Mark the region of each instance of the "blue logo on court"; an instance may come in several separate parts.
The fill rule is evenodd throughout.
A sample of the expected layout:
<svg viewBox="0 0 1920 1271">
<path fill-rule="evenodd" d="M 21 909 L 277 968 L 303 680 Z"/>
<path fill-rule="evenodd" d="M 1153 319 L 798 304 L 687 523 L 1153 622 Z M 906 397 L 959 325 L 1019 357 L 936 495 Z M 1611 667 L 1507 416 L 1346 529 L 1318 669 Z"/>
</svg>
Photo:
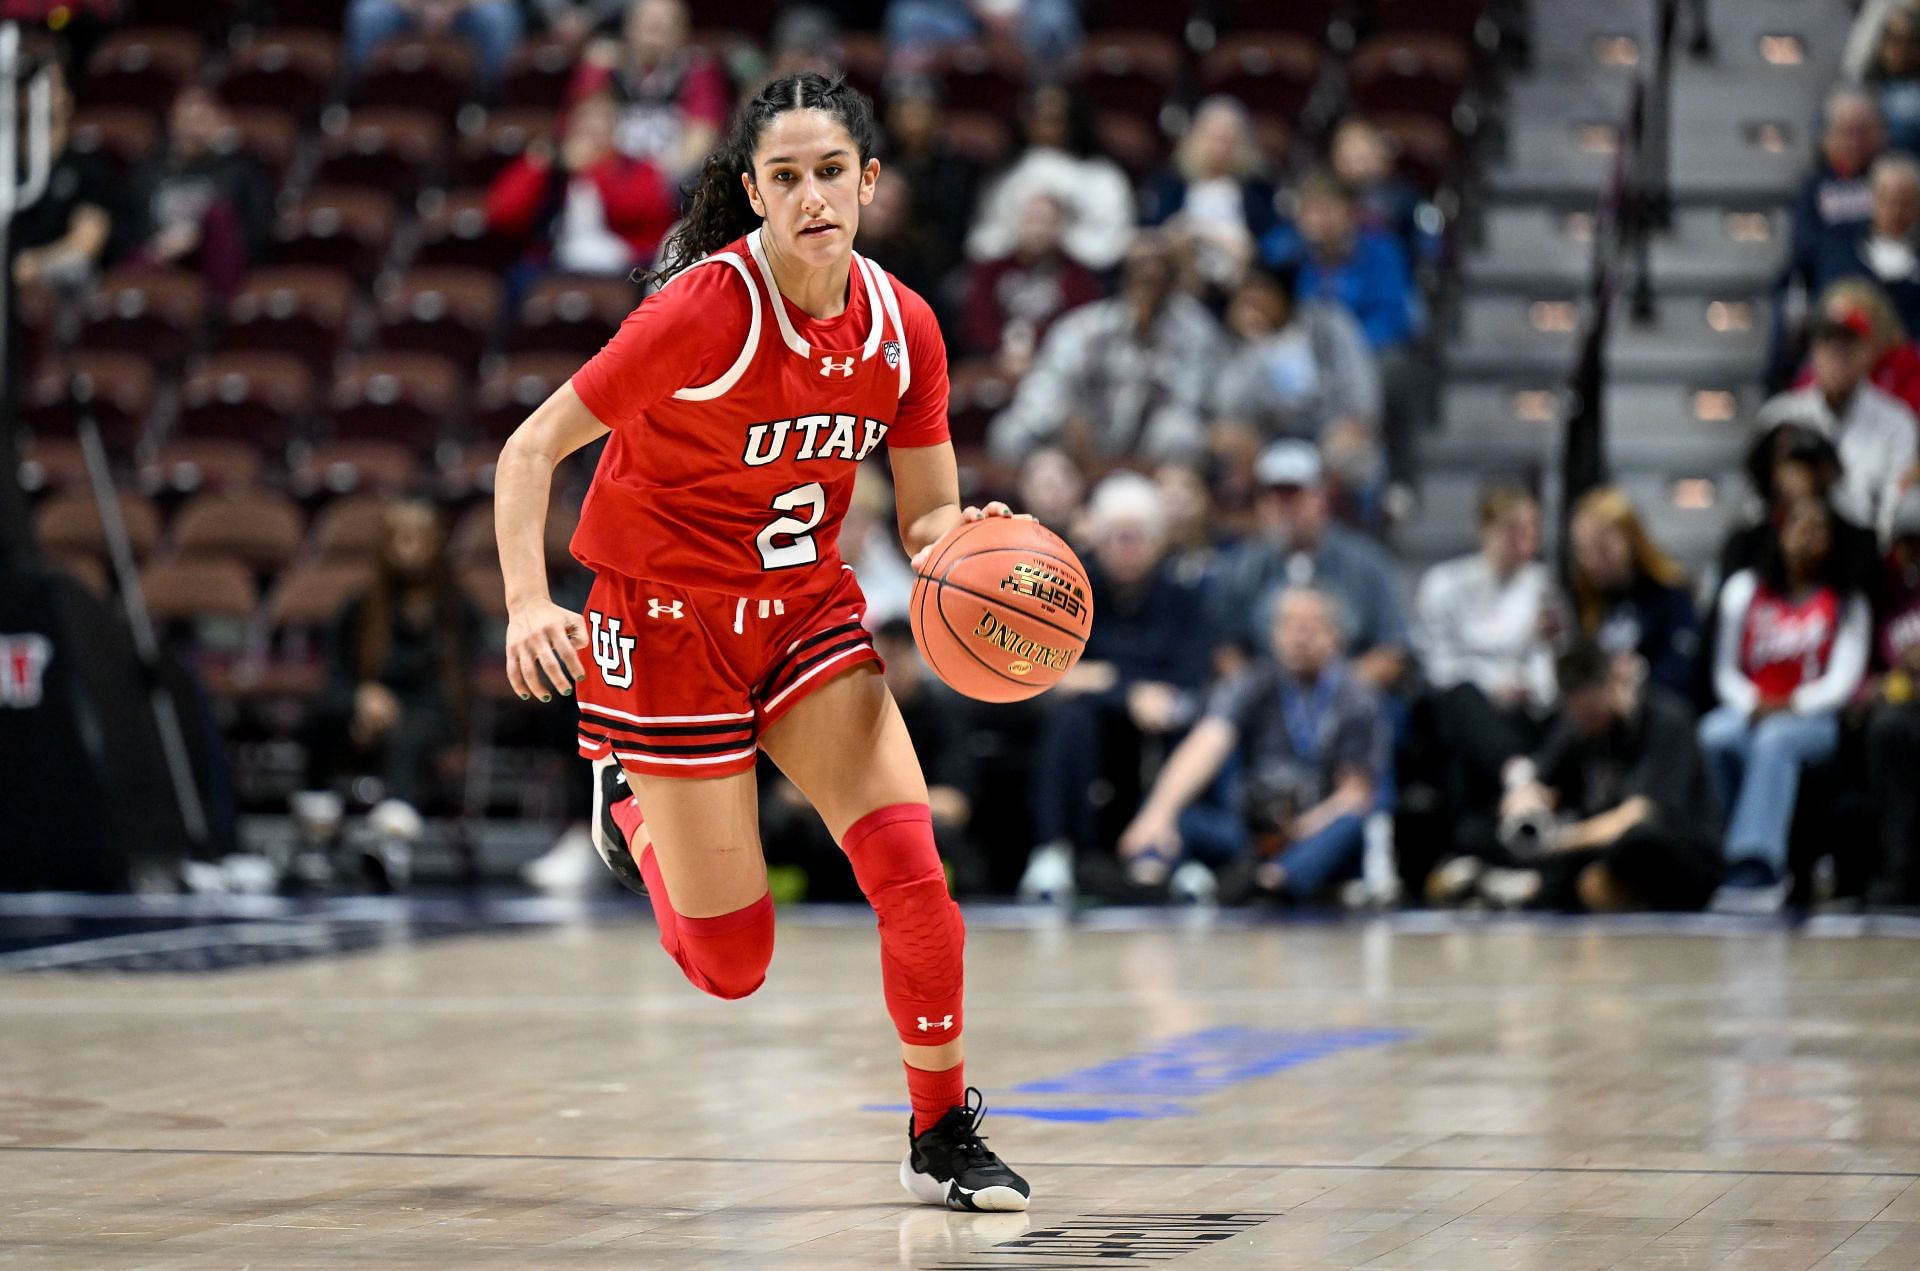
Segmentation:
<svg viewBox="0 0 1920 1271">
<path fill-rule="evenodd" d="M 1147 1049 L 1114 1060 L 1014 1087 L 1011 1093 L 1099 1101 L 1091 1104 L 992 1104 L 994 1114 L 1051 1121 L 1087 1123 L 1193 1115 L 1195 1110 L 1180 1101 L 1194 1099 L 1344 1051 L 1399 1041 L 1413 1034 L 1406 1029 L 1287 1030 L 1222 1027 L 1175 1036 Z M 905 1112 L 906 1106 L 868 1106 L 869 1111 Z"/>
</svg>

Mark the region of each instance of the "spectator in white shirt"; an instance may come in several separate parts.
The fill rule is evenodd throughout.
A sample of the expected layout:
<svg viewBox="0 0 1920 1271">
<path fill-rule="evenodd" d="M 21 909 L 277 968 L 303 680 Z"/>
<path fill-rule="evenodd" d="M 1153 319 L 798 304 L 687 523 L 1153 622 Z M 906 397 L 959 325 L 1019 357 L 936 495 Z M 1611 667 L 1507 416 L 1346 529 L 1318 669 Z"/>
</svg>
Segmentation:
<svg viewBox="0 0 1920 1271">
<path fill-rule="evenodd" d="M 979 262 L 1011 255 L 1017 246 L 1021 224 L 1035 195 L 1052 195 L 1069 211 L 1062 245 L 1068 256 L 1098 273 L 1119 265 L 1135 235 L 1135 196 L 1123 168 L 1100 151 L 1087 104 L 1059 84 L 1035 88 L 1022 114 L 1025 149 L 985 195 L 967 245 L 969 257 Z"/>
<path fill-rule="evenodd" d="M 1763 427 L 1789 422 L 1802 424 L 1833 440 L 1844 468 L 1841 482 L 1834 492 L 1835 507 L 1853 521 L 1882 531 L 1920 449 L 1920 422 L 1902 402 L 1867 382 L 1874 356 L 1866 318 L 1856 315 L 1844 319 L 1821 318 L 1813 330 L 1812 366 L 1813 382 L 1805 388 L 1777 395 L 1761 408 L 1757 422 Z"/>
</svg>

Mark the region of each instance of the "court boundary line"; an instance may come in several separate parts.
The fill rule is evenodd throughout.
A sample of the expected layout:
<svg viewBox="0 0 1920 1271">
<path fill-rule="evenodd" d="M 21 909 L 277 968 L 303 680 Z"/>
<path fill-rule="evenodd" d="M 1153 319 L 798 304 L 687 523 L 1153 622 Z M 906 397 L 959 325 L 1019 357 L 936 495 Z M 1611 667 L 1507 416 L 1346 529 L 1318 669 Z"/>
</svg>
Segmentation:
<svg viewBox="0 0 1920 1271">
<path fill-rule="evenodd" d="M 641 1164 L 696 1164 L 897 1167 L 896 1159 L 796 1158 L 721 1156 L 402 1151 L 371 1149 L 298 1149 L 0 1144 L 0 1154 L 136 1155 L 253 1158 L 434 1160 L 440 1161 Z M 1689 1175 L 1716 1177 L 1891 1178 L 1920 1179 L 1920 1170 L 1806 1170 L 1767 1168 L 1608 1166 L 1385 1164 L 1343 1164 L 1319 1162 L 1169 1162 L 1107 1161 L 1099 1162 L 1029 1162 L 1022 1166 L 1029 1170 L 1083 1169 L 1309 1171 L 1582 1175 L 1588 1174 Z"/>
</svg>

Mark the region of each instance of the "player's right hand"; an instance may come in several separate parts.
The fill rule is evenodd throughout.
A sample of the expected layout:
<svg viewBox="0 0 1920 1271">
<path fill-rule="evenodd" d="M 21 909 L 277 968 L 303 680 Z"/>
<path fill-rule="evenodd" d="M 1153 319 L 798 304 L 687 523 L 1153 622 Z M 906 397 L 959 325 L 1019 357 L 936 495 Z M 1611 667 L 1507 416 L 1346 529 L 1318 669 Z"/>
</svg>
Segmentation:
<svg viewBox="0 0 1920 1271">
<path fill-rule="evenodd" d="M 547 684 L 563 695 L 572 695 L 574 684 L 586 675 L 576 650 L 587 645 L 589 638 L 583 616 L 547 600 L 510 612 L 506 636 L 506 669 L 511 686 L 523 701 L 537 695 L 542 702 L 553 700 Z"/>
</svg>

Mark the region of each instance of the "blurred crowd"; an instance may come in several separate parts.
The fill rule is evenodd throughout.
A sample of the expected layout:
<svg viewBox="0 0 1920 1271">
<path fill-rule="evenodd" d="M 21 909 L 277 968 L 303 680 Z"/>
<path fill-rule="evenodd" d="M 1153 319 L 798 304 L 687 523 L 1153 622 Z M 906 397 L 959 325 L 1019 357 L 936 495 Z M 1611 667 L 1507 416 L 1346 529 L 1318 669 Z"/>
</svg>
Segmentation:
<svg viewBox="0 0 1920 1271">
<path fill-rule="evenodd" d="M 372 808 L 362 840 L 373 874 L 394 883 L 422 815 L 481 812 L 570 754 L 568 722 L 507 701 L 484 673 L 503 616 L 487 565 L 486 455 L 481 403 L 510 421 L 544 393 L 526 343 L 565 318 L 577 279 L 623 280 L 650 264 L 680 211 L 681 186 L 725 128 L 731 103 L 768 76 L 808 68 L 842 72 L 876 96 L 883 124 L 882 177 L 857 245 L 932 303 L 953 361 L 954 428 L 970 499 L 1003 494 L 1081 551 L 1099 599 L 1086 657 L 1053 693 L 1014 709 L 961 702 L 921 667 L 904 623 L 910 586 L 880 470 L 864 474 L 841 549 L 864 583 L 889 675 L 926 765 L 957 889 L 1060 902 L 1393 900 L 1584 910 L 1776 908 L 1793 896 L 1915 903 L 1916 808 L 1910 778 L 1920 760 L 1920 137 L 1916 12 L 1867 0 L 1851 84 L 1828 101 L 1816 166 L 1796 207 L 1771 373 L 1779 390 L 1754 421 L 1749 500 L 1718 560 L 1689 571 L 1650 538 L 1632 501 L 1611 488 L 1586 491 L 1572 509 L 1563 568 L 1544 555 L 1542 507 L 1525 474 L 1489 481 L 1478 510 L 1479 551 L 1414 575 L 1395 552 L 1395 528 L 1416 498 L 1420 435 L 1433 423 L 1432 315 L 1444 310 L 1456 185 L 1469 179 L 1474 108 L 1497 96 L 1500 5 L 1299 5 L 1319 16 L 1306 37 L 1294 6 L 1104 4 L 1097 0 L 851 0 L 744 8 L 741 30 L 700 28 L 685 0 L 235 0 L 214 8 L 236 54 L 167 93 L 155 142 L 121 170 L 99 121 L 73 146 L 74 83 L 112 83 L 117 22 L 182 5 L 76 5 L 66 31 L 49 193 L 15 223 L 13 277 L 24 293 L 70 307 L 26 336 L 51 348 L 108 320 L 88 314 L 103 279 L 131 269 L 192 269 L 236 330 L 253 280 L 353 219 L 346 202 L 324 233 L 314 218 L 319 183 L 418 185 L 405 128 L 368 122 L 367 98 L 456 81 L 457 154 L 420 153 L 432 188 L 370 261 L 341 256 L 363 316 L 343 322 L 342 347 L 376 358 L 403 321 L 438 323 L 459 306 L 454 287 L 382 291 L 386 275 L 442 250 L 496 273 L 461 374 L 485 376 L 471 429 L 433 432 L 383 487 L 362 448 L 322 466 L 379 499 L 354 585 L 300 622 L 261 600 L 253 630 L 278 660 L 289 628 L 312 674 L 261 708 L 258 666 L 202 656 L 241 705 L 224 716 L 237 768 L 279 763 L 303 833 L 322 856 Z M 354 113 L 279 151 L 237 111 L 248 45 L 293 13 L 337 9 L 327 100 Z M 851 895 L 834 849 L 775 774 L 766 775 L 766 840 L 785 896 Z M 585 782 L 517 812 L 572 824 L 531 876 L 554 888 L 578 884 Z M 563 532 L 595 455 L 563 473 L 553 537 L 556 598 L 585 596 Z M 1382 111 L 1367 85 L 1452 86 L 1435 113 Z M 381 406 L 417 387 L 414 375 L 343 379 Z M 208 615 L 184 605 L 172 626 L 206 652 Z M 333 550 L 297 525 L 287 559 Z M 44 482 L 56 466 L 51 428 L 34 428 Z M 177 438 L 137 438 L 130 473 Z M 516 115 L 536 81 L 552 94 L 546 113 Z"/>
</svg>

